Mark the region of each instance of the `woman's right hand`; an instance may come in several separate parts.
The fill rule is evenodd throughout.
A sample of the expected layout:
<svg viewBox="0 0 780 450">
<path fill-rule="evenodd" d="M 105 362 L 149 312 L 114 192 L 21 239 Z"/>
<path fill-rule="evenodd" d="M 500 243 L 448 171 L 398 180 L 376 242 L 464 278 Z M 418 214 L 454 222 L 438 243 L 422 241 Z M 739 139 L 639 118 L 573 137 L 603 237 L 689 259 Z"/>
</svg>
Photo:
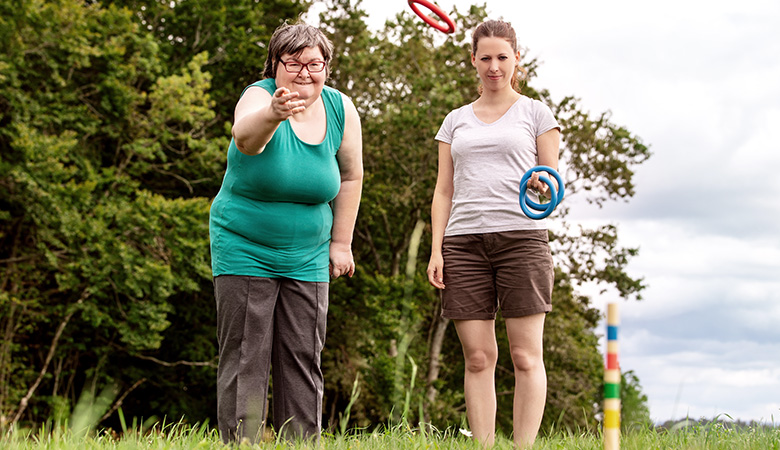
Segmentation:
<svg viewBox="0 0 780 450">
<path fill-rule="evenodd" d="M 444 289 L 445 287 L 443 280 L 443 268 L 444 264 L 442 256 L 439 254 L 435 254 L 431 256 L 427 270 L 428 279 L 430 284 L 434 287 L 440 289 Z"/>
<path fill-rule="evenodd" d="M 291 92 L 285 87 L 281 87 L 274 92 L 270 106 L 272 113 L 278 118 L 280 122 L 285 120 L 292 116 L 305 110 L 305 100 L 295 100 L 299 97 L 299 92 Z"/>
</svg>

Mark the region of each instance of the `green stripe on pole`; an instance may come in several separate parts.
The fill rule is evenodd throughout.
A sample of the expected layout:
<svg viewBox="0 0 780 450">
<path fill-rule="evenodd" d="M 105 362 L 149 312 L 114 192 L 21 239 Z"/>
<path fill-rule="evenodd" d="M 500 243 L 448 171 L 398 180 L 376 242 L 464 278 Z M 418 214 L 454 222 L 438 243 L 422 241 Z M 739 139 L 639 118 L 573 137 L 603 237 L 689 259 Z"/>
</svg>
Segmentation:
<svg viewBox="0 0 780 450">
<path fill-rule="evenodd" d="M 619 399 L 620 397 L 620 383 L 604 383 L 604 398 L 608 398 Z"/>
</svg>

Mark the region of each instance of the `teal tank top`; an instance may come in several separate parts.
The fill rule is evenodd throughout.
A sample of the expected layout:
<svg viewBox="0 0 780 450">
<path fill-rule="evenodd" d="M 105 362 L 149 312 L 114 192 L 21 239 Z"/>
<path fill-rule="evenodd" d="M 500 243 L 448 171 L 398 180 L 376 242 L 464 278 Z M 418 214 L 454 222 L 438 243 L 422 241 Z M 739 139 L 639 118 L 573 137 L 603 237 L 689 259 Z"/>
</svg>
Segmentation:
<svg viewBox="0 0 780 450">
<path fill-rule="evenodd" d="M 320 144 L 312 145 L 299 140 L 288 121 L 282 122 L 261 154 L 251 156 L 240 153 L 232 139 L 228 148 L 226 172 L 221 187 L 210 208 L 210 232 L 212 267 L 212 276 L 237 275 L 295 279 L 310 282 L 329 282 L 329 249 L 333 216 L 329 202 L 335 198 L 340 188 L 340 175 L 336 155 L 342 141 L 344 129 L 344 107 L 341 93 L 325 85 L 321 94 L 327 117 L 327 130 L 325 138 Z M 258 86 L 273 94 L 276 89 L 275 79 L 264 79 L 247 87 Z"/>
</svg>

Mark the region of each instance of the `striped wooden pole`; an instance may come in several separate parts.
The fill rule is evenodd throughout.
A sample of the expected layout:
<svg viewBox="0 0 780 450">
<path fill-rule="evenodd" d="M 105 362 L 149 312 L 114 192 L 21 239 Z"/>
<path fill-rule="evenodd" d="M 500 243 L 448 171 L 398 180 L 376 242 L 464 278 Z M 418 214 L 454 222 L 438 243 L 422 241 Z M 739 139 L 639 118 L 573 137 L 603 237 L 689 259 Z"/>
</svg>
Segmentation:
<svg viewBox="0 0 780 450">
<path fill-rule="evenodd" d="M 604 381 L 604 450 L 619 450 L 620 444 L 620 411 L 621 407 L 620 390 L 621 374 L 618 361 L 618 339 L 619 315 L 617 303 L 608 303 L 607 308 L 607 357 Z"/>
</svg>

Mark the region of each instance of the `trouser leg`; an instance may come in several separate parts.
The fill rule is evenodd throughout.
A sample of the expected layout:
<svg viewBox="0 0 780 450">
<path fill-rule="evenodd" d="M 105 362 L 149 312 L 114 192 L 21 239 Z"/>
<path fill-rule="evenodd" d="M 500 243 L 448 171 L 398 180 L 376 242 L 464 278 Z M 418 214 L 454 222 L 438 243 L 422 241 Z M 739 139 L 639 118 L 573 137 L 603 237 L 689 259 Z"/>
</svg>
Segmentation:
<svg viewBox="0 0 780 450">
<path fill-rule="evenodd" d="M 316 283 L 285 279 L 282 284 L 275 314 L 276 324 L 272 364 L 273 369 L 273 415 L 274 427 L 289 439 L 318 439 L 320 435 L 322 411 L 323 387 L 323 378 L 320 365 L 320 355 L 324 346 L 328 303 L 328 283 Z"/>
<path fill-rule="evenodd" d="M 238 276 L 219 276 L 214 279 L 217 310 L 217 329 L 219 348 L 219 361 L 217 379 L 218 425 L 222 439 L 226 443 L 246 438 L 253 442 L 257 442 L 263 430 L 273 343 L 274 322 L 274 306 L 278 295 L 279 281 L 274 279 Z"/>
</svg>

